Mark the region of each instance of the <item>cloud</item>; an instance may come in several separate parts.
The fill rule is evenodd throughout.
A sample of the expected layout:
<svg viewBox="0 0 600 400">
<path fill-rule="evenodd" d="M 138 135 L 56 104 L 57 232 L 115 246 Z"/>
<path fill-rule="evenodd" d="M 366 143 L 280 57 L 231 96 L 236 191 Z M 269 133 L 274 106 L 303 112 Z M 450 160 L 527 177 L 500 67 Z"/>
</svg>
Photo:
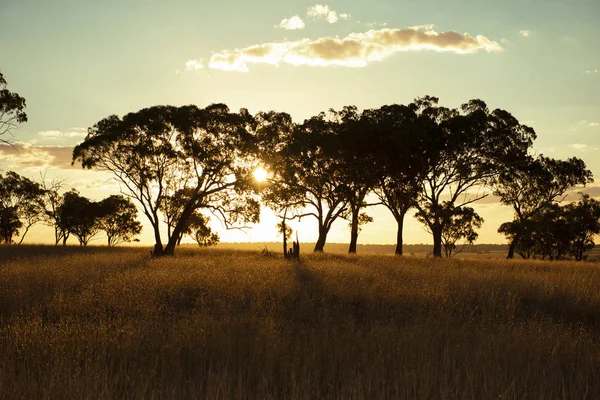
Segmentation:
<svg viewBox="0 0 600 400">
<path fill-rule="evenodd" d="M 305 24 L 301 17 L 297 15 L 295 15 L 288 19 L 284 19 L 280 22 L 279 27 L 288 30 L 300 30 L 305 28 Z"/>
<path fill-rule="evenodd" d="M 185 64 L 186 70 L 191 71 L 198 71 L 205 68 L 202 62 L 197 60 L 188 60 Z"/>
<path fill-rule="evenodd" d="M 307 11 L 307 16 L 312 18 L 316 20 L 317 19 L 325 19 L 331 24 L 335 24 L 341 19 L 349 19 L 351 15 L 344 13 L 339 14 L 335 11 L 330 9 L 328 5 L 324 5 L 316 4 L 316 5 L 309 7 Z"/>
<path fill-rule="evenodd" d="M 387 27 L 389 23 L 385 22 L 365 22 L 361 24 L 369 28 L 382 27 Z M 361 23 L 361 21 L 357 21 L 357 23 Z"/>
<path fill-rule="evenodd" d="M 490 52 L 502 52 L 502 48 L 498 43 L 480 35 L 473 37 L 468 34 L 461 34 L 453 31 L 437 32 L 433 29 L 433 24 L 403 29 L 389 29 L 373 30 L 363 33 L 351 33 L 344 38 L 332 37 L 325 37 L 313 40 L 307 39 L 259 44 L 240 49 L 226 50 L 213 54 L 208 64 L 210 68 L 231 71 L 248 72 L 248 64 L 265 64 L 277 66 L 282 63 L 298 66 L 330 66 L 363 67 L 374 61 L 380 61 L 397 52 L 429 50 L 440 52 L 450 52 L 458 54 L 468 54 L 483 50 Z"/>
<path fill-rule="evenodd" d="M 569 144 L 568 147 L 569 147 L 576 150 L 583 150 L 589 148 L 589 146 L 585 144 L 573 143 L 574 144 Z"/>
<path fill-rule="evenodd" d="M 521 36 L 525 37 L 529 37 L 531 35 L 531 31 L 527 30 L 522 30 L 519 32 Z"/>
<path fill-rule="evenodd" d="M 38 136 L 45 140 L 52 140 L 70 138 L 84 138 L 87 134 L 87 128 L 75 127 L 71 131 L 65 132 L 55 130 L 45 131 L 38 132 Z"/>
<path fill-rule="evenodd" d="M 567 195 L 566 202 L 579 201 L 580 197 L 579 193 L 585 193 L 596 199 L 600 199 L 600 187 L 596 184 L 592 184 L 584 187 L 579 186 L 574 188 L 569 189 L 565 194 Z"/>
<path fill-rule="evenodd" d="M 575 150 L 585 152 L 592 150 L 594 151 L 599 149 L 597 148 L 593 148 L 586 144 L 574 143 L 573 144 L 569 144 L 568 147 Z"/>
<path fill-rule="evenodd" d="M 571 131 L 574 132 L 584 129 L 600 127 L 600 122 L 595 121 L 581 120 L 571 126 Z"/>
<path fill-rule="evenodd" d="M 53 167 L 61 169 L 82 169 L 77 165 L 71 166 L 73 146 L 35 146 L 28 143 L 18 142 L 13 145 L 0 144 L 0 164 L 5 170 L 12 169 L 21 168 L 25 169 L 32 168 L 38 169 L 43 168 Z"/>
<path fill-rule="evenodd" d="M 591 69 L 593 70 L 589 70 L 583 71 L 587 74 L 598 73 L 600 72 L 598 69 Z"/>
</svg>

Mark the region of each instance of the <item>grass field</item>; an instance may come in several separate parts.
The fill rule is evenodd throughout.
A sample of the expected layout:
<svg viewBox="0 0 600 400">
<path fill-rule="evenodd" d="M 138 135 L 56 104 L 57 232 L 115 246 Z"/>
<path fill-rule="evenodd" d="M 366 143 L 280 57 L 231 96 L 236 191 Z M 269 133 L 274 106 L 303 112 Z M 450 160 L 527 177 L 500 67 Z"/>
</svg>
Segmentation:
<svg viewBox="0 0 600 400">
<path fill-rule="evenodd" d="M 247 251 L 183 249 L 176 257 L 151 259 L 147 249 L 128 249 L 27 247 L 23 248 L 0 248 L 0 397 L 10 399 L 136 399 L 140 398 L 261 399 L 591 399 L 600 398 L 600 264 L 589 263 L 505 261 L 501 259 L 457 260 L 380 256 L 307 255 L 298 263 Z"/>
</svg>

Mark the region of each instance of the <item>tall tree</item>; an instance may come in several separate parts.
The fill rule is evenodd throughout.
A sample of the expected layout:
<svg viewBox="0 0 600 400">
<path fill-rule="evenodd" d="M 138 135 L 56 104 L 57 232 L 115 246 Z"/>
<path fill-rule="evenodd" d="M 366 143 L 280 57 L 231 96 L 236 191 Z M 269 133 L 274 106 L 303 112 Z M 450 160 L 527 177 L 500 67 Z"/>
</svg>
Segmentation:
<svg viewBox="0 0 600 400">
<path fill-rule="evenodd" d="M 408 211 L 416 205 L 416 200 L 421 190 L 421 184 L 426 170 L 426 166 L 430 164 L 432 155 L 437 154 L 430 151 L 431 129 L 437 128 L 430 119 L 416 114 L 414 106 L 390 105 L 376 109 L 363 111 L 363 115 L 370 142 L 369 146 L 374 161 L 370 168 L 375 172 L 375 193 L 381 203 L 390 210 L 397 224 L 397 233 L 395 255 L 403 255 L 403 229 L 405 217 Z"/>
<path fill-rule="evenodd" d="M 342 171 L 342 164 L 339 159 L 339 151 L 341 144 L 339 114 L 332 110 L 329 115 L 322 113 L 305 121 L 302 125 L 296 126 L 289 138 L 272 157 L 278 162 L 264 198 L 279 211 L 286 209 L 293 214 L 291 218 L 314 217 L 318 223 L 318 238 L 314 248 L 314 252 L 323 252 L 328 232 L 336 218 L 344 216 L 348 208 L 348 193 L 349 187 Z"/>
<path fill-rule="evenodd" d="M 115 246 L 120 243 L 135 241 L 134 237 L 140 234 L 142 229 L 142 225 L 137 219 L 137 209 L 130 199 L 122 195 L 112 195 L 99 202 L 99 228 L 105 232 L 107 236 L 107 243 L 109 247 Z"/>
<path fill-rule="evenodd" d="M 372 218 L 361 210 L 370 205 L 366 201 L 367 196 L 372 192 L 377 182 L 378 172 L 376 168 L 377 161 L 373 143 L 376 139 L 371 128 L 371 120 L 358 113 L 356 106 L 346 106 L 340 112 L 335 112 L 339 125 L 339 134 L 340 138 L 337 158 L 340 165 L 340 177 L 346 183 L 347 212 L 341 215 L 349 220 L 350 234 L 350 240 L 348 252 L 352 254 L 356 253 L 359 233 L 362 225 L 372 222 Z"/>
<path fill-rule="evenodd" d="M 12 133 L 10 132 L 18 126 L 16 125 L 27 121 L 27 116 L 25 112 L 26 103 L 25 99 L 16 93 L 10 92 L 7 88 L 7 83 L 2 73 L 0 73 L 0 136 Z M 11 141 L 0 138 L 0 142 L 7 143 Z"/>
<path fill-rule="evenodd" d="M 13 244 L 13 237 L 18 236 L 22 228 L 24 228 L 19 243 L 22 243 L 30 228 L 35 224 L 43 220 L 44 216 L 44 209 L 43 198 L 44 192 L 41 186 L 37 183 L 12 171 L 8 171 L 5 175 L 0 174 L 0 222 L 2 233 L 2 241 L 7 244 Z"/>
<path fill-rule="evenodd" d="M 73 160 L 81 162 L 84 168 L 93 168 L 112 172 L 124 187 L 125 192 L 139 203 L 153 228 L 155 240 L 154 255 L 174 254 L 176 244 L 191 215 L 199 208 L 207 208 L 220 218 L 229 227 L 238 222 L 256 222 L 259 217 L 259 203 L 247 194 L 250 190 L 250 175 L 255 166 L 257 149 L 256 138 L 253 134 L 254 120 L 245 109 L 233 114 L 224 104 L 215 104 L 202 109 L 192 105 L 179 107 L 167 106 L 156 106 L 125 115 L 122 119 L 114 115 L 100 121 L 90 129 L 84 141 L 74 149 Z M 177 193 L 186 193 L 186 201 L 178 212 L 164 248 L 160 230 L 164 200 Z"/>
<path fill-rule="evenodd" d="M 437 154 L 429 164 L 421 184 L 421 190 L 416 203 L 416 207 L 423 217 L 423 221 L 432 233 L 434 242 L 433 253 L 434 257 L 441 257 L 443 231 L 451 216 L 445 210 L 457 210 L 488 195 L 481 192 L 470 193 L 490 182 L 498 173 L 503 165 L 525 156 L 535 137 L 533 129 L 521 124 L 508 112 L 498 109 L 490 111 L 482 100 L 472 100 L 462 105 L 459 110 L 437 107 L 438 98 L 426 97 L 416 100 L 412 104 L 416 112 L 428 118 L 438 127 L 432 130 L 433 136 L 430 143 L 433 147 L 431 154 Z"/>
<path fill-rule="evenodd" d="M 567 190 L 577 185 L 584 185 L 592 182 L 592 173 L 587 169 L 583 160 L 576 158 L 571 158 L 565 161 L 545 157 L 541 155 L 536 158 L 529 156 L 524 157 L 510 164 L 506 165 L 498 175 L 494 183 L 494 194 L 500 197 L 500 201 L 506 205 L 512 206 L 514 213 L 514 218 L 518 223 L 513 225 L 513 229 L 510 233 L 510 243 L 507 258 L 513 258 L 520 240 L 529 221 L 554 202 L 562 200 L 562 197 Z"/>
</svg>

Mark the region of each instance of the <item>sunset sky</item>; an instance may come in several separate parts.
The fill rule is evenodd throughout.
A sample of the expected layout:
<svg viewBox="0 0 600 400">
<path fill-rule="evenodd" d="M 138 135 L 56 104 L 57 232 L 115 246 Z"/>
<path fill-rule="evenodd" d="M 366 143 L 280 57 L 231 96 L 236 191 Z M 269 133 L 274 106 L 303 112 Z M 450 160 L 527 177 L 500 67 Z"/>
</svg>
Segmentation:
<svg viewBox="0 0 600 400">
<path fill-rule="evenodd" d="M 252 112 L 273 110 L 289 112 L 297 123 L 325 109 L 354 105 L 362 109 L 412 101 L 416 96 L 433 95 L 445 106 L 456 107 L 472 98 L 482 98 L 490 108 L 503 108 L 537 131 L 534 153 L 563 159 L 574 155 L 583 159 L 599 181 L 586 190 L 595 197 L 600 197 L 600 2 L 596 0 L 443 1 L 411 0 L 331 1 L 324 3 L 297 1 L 28 0 L 0 0 L 0 69 L 8 83 L 8 89 L 26 97 L 29 121 L 13 133 L 19 151 L 0 145 L 0 168 L 38 179 L 40 171 L 47 171 L 47 177 L 66 177 L 66 188 L 76 188 L 96 201 L 120 190 L 108 175 L 70 166 L 72 147 L 84 139 L 86 128 L 110 114 L 124 114 L 157 104 L 206 106 L 212 103 L 224 102 L 232 109 L 247 108 Z M 475 207 L 485 220 L 478 243 L 505 243 L 504 238 L 495 232 L 500 224 L 513 218 L 510 209 L 487 198 Z M 376 221 L 363 229 L 359 243 L 394 243 L 396 224 L 387 210 L 378 206 L 369 211 Z M 220 231 L 222 241 L 277 241 L 273 217 L 264 212 L 262 225 L 246 233 Z M 405 243 L 431 243 L 430 235 L 412 218 L 407 219 Z M 347 242 L 350 236 L 346 221 L 337 222 L 327 242 Z M 316 240 L 316 222 L 306 219 L 300 228 L 301 241 Z M 38 228 L 26 242 L 44 241 L 52 232 L 47 228 Z M 152 239 L 147 226 L 141 240 L 149 244 Z"/>
</svg>

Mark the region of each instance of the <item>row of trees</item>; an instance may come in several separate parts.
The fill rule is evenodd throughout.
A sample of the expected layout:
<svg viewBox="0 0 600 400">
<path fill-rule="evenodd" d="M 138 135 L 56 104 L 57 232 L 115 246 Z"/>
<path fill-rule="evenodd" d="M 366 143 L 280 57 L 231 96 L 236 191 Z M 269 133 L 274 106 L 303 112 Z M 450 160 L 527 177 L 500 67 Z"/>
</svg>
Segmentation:
<svg viewBox="0 0 600 400">
<path fill-rule="evenodd" d="M 514 244 L 514 251 L 526 259 L 535 258 L 554 260 L 571 257 L 578 261 L 586 259 L 586 253 L 594 247 L 594 235 L 600 234 L 600 202 L 583 193 L 580 200 L 563 206 L 553 203 L 542 208 L 533 216 L 524 221 L 516 220 L 505 223 L 499 228 L 499 232 L 505 234 Z M 518 241 L 514 240 L 518 236 Z"/>
<path fill-rule="evenodd" d="M 491 194 L 514 210 L 514 220 L 501 226 L 499 230 L 510 240 L 508 258 L 516 253 L 555 258 L 567 253 L 542 251 L 541 239 L 533 240 L 534 232 L 548 240 L 546 232 L 557 231 L 556 237 L 588 237 L 584 250 L 593 243 L 594 225 L 575 222 L 584 214 L 592 220 L 597 204 L 585 197 L 576 205 L 565 208 L 558 205 L 568 188 L 592 182 L 592 175 L 581 159 L 556 160 L 541 156 L 535 158 L 528 154 L 536 135 L 533 129 L 521 123 L 504 109 L 490 110 L 482 100 L 472 100 L 455 109 L 439 106 L 437 97 L 424 96 L 407 105 L 391 105 L 359 112 L 354 106 L 319 114 L 297 125 L 287 113 L 261 112 L 253 116 L 245 108 L 234 114 L 224 104 L 215 104 L 203 109 L 193 106 L 155 106 L 119 117 L 114 115 L 100 121 L 89 129 L 86 139 L 74 149 L 73 162 L 80 162 L 84 167 L 111 171 L 129 196 L 137 201 L 153 228 L 155 240 L 154 255 L 173 254 L 176 245 L 194 228 L 200 243 L 211 243 L 219 239 L 207 227 L 203 209 L 216 214 L 228 228 L 258 220 L 261 201 L 279 213 L 284 227 L 286 219 L 313 217 L 318 221 L 318 238 L 314 251 L 323 251 L 328 233 L 335 220 L 342 218 L 350 221 L 350 253 L 355 252 L 361 225 L 373 221 L 363 210 L 371 204 L 383 204 L 390 210 L 398 225 L 396 254 L 402 254 L 404 218 L 410 209 L 416 209 L 416 217 L 433 236 L 433 256 L 453 255 L 458 240 L 474 241 L 483 220 L 469 205 Z M 16 229 L 28 229 L 39 217 L 39 195 L 25 195 L 18 222 L 9 200 L 3 210 L 3 241 L 10 243 Z M 26 121 L 25 99 L 7 90 L 5 78 L 0 74 L 0 135 L 7 133 L 18 124 Z M 268 183 L 259 192 L 250 172 L 261 163 L 272 173 Z M 166 222 L 167 238 L 164 247 L 160 227 Z M 582 250 L 572 252 L 578 260 L 583 257 Z M 62 234 L 55 224 L 57 241 Z"/>
<path fill-rule="evenodd" d="M 414 207 L 417 218 L 433 234 L 433 256 L 452 255 L 460 238 L 472 243 L 483 220 L 469 205 L 493 193 L 515 212 L 514 231 L 508 235 L 511 242 L 508 256 L 512 257 L 525 233 L 525 226 L 559 201 L 569 188 L 591 182 L 591 174 L 581 159 L 556 160 L 544 157 L 533 157 L 528 153 L 536 136 L 533 129 L 522 124 L 508 112 L 500 109 L 492 110 L 481 100 L 472 100 L 455 109 L 438 106 L 438 98 L 426 96 L 406 105 L 391 105 L 359 112 L 354 106 L 319 114 L 297 125 L 287 113 L 263 112 L 251 115 L 245 108 L 236 113 L 223 104 L 215 104 L 203 109 L 193 106 L 156 106 L 120 117 L 114 115 L 100 121 L 89 129 L 87 138 L 74 149 L 73 160 L 88 168 L 110 171 L 138 203 L 154 229 L 155 242 L 154 255 L 172 254 L 190 219 L 199 210 L 207 210 L 218 216 L 228 228 L 258 221 L 261 202 L 276 211 L 284 223 L 288 219 L 312 217 L 318 221 L 318 238 L 314 251 L 323 251 L 328 233 L 336 219 L 348 219 L 350 226 L 350 252 L 355 252 L 361 225 L 373 220 L 363 212 L 368 205 L 384 204 L 398 223 L 396 254 L 402 254 L 403 226 L 406 214 Z M 252 171 L 260 165 L 269 171 L 269 181 L 260 185 L 252 179 Z M 160 229 L 160 221 L 167 221 L 167 238 L 164 247 Z"/>
<path fill-rule="evenodd" d="M 83 196 L 75 189 L 60 194 L 64 181 L 58 178 L 48 183 L 43 176 L 39 184 L 10 170 L 6 175 L 0 174 L 0 243 L 9 244 L 21 244 L 32 227 L 36 224 L 41 223 L 53 227 L 55 243 L 66 245 L 68 238 L 72 236 L 78 240 L 81 246 L 85 246 L 101 232 L 105 233 L 108 247 L 112 247 L 125 242 L 140 241 L 134 237 L 141 233 L 142 225 L 137 219 L 138 209 L 130 199 L 122 195 L 112 195 L 98 202 L 93 201 Z M 189 235 L 201 246 L 210 246 L 219 242 L 219 235 L 211 230 L 208 217 L 196 211 L 189 219 L 178 240 L 179 245 L 184 235 Z"/>
<path fill-rule="evenodd" d="M 82 246 L 86 246 L 92 238 L 102 231 L 106 234 L 108 247 L 124 242 L 131 242 L 141 231 L 141 224 L 137 219 L 137 208 L 129 199 L 121 195 L 112 195 L 98 202 L 92 201 L 73 190 L 58 194 L 63 182 L 56 179 L 49 184 L 43 179 L 41 184 L 10 171 L 4 175 L 0 173 L 0 243 L 11 244 L 18 238 L 18 244 L 22 243 L 31 227 L 39 222 L 54 227 L 56 245 L 61 242 L 65 244 L 71 235 L 76 238 Z"/>
</svg>

